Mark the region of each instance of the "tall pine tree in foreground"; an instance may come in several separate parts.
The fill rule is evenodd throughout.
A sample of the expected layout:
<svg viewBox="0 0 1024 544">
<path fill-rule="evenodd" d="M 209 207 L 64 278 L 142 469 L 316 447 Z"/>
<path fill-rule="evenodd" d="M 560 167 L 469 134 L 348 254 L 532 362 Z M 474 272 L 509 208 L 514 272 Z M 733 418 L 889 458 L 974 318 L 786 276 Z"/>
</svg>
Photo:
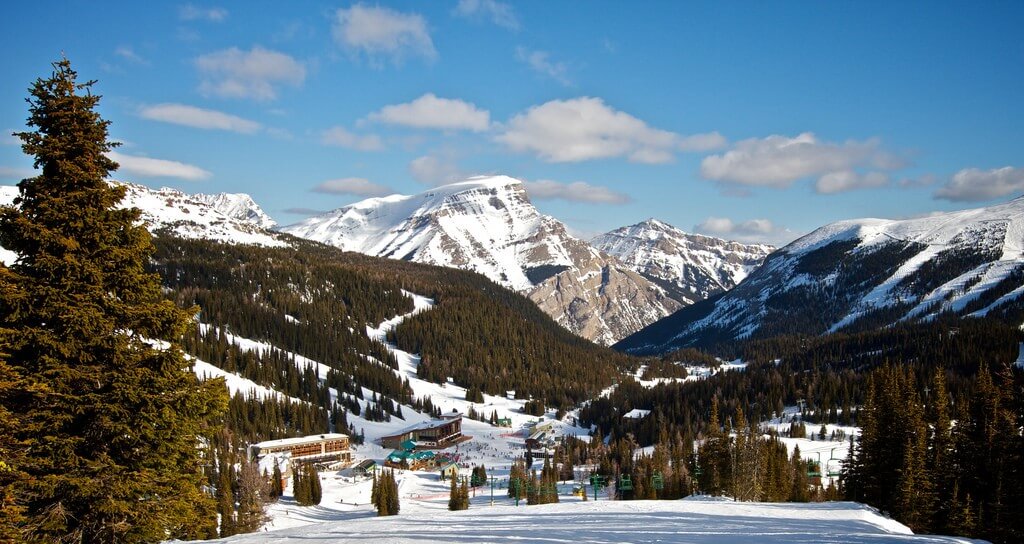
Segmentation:
<svg viewBox="0 0 1024 544">
<path fill-rule="evenodd" d="M 28 127 L 32 130 L 18 134 L 41 175 L 23 180 L 14 206 L 0 208 L 0 245 L 18 254 L 17 260 L 0 270 L 0 354 L 19 386 L 16 395 L 0 395 L 5 420 L 18 423 L 11 438 L 25 455 L 16 465 L 15 499 L 26 515 L 18 525 L 20 542 L 128 543 L 161 541 L 171 537 L 204 537 L 214 535 L 214 504 L 201 490 L 198 439 L 211 431 L 210 422 L 226 408 L 222 382 L 199 382 L 176 344 L 191 324 L 190 314 L 162 297 L 158 277 L 144 270 L 153 249 L 148 232 L 138 222 L 138 209 L 117 209 L 125 190 L 105 182 L 117 165 L 105 155 L 114 147 L 107 139 L 108 123 L 95 110 L 100 97 L 89 92 L 93 82 L 81 84 L 67 59 L 55 63 L 51 77 L 37 80 L 30 88 Z"/>
</svg>

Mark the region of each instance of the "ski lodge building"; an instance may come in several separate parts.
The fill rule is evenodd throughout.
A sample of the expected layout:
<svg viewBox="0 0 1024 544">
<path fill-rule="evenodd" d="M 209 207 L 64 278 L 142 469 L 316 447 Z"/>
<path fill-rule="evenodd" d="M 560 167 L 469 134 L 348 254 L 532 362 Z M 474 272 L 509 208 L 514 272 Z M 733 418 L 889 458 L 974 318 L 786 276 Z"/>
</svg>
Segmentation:
<svg viewBox="0 0 1024 544">
<path fill-rule="evenodd" d="M 385 436 L 380 439 L 381 445 L 388 448 L 395 449 L 402 449 L 402 443 L 410 440 L 415 442 L 415 447 L 434 449 L 444 449 L 460 441 L 463 437 L 461 430 L 462 417 L 457 415 L 420 423 L 407 428 L 395 435 Z"/>
<path fill-rule="evenodd" d="M 349 438 L 346 434 L 333 433 L 326 434 L 266 441 L 251 445 L 249 449 L 250 458 L 259 459 L 271 454 L 288 455 L 293 462 L 308 462 L 331 465 L 346 466 L 352 462 Z"/>
</svg>

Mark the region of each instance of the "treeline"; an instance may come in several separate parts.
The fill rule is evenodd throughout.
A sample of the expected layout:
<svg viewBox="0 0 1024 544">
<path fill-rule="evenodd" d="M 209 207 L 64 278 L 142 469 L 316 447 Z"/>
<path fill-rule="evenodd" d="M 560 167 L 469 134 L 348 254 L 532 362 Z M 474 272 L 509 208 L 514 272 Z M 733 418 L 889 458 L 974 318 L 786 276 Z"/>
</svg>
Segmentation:
<svg viewBox="0 0 1024 544">
<path fill-rule="evenodd" d="M 351 412 L 365 387 L 384 397 L 364 415 L 380 421 L 398 415 L 398 405 L 414 403 L 409 385 L 396 375 L 397 363 L 383 345 L 366 337 L 365 327 L 413 310 L 404 290 L 434 298 L 435 308 L 406 320 L 389 338 L 406 351 L 423 354 L 418 376 L 440 384 L 451 378 L 459 385 L 481 392 L 504 395 L 506 390 L 515 390 L 521 398 L 534 398 L 542 406 L 566 407 L 586 399 L 615 381 L 621 368 L 636 368 L 637 360 L 573 336 L 540 311 L 531 301 L 474 273 L 347 253 L 312 242 L 288 238 L 295 248 L 274 248 L 227 245 L 209 241 L 158 237 L 153 269 L 161 274 L 175 301 L 184 306 L 198 306 L 199 321 L 211 324 L 186 339 L 186 350 L 202 360 L 330 411 L 327 388 L 332 386 L 345 394 L 339 404 Z M 226 333 L 267 343 L 279 349 L 258 352 L 241 350 L 228 341 Z M 293 354 L 315 360 L 331 369 L 325 384 L 310 369 L 294 368 Z"/>
<path fill-rule="evenodd" d="M 433 310 L 421 313 L 401 323 L 389 336 L 400 348 L 423 356 L 417 371 L 420 378 L 442 384 L 450 376 L 459 385 L 493 395 L 502 395 L 513 389 L 519 398 L 535 398 L 552 407 L 569 407 L 590 398 L 616 380 L 622 368 L 635 367 L 637 360 L 571 335 L 534 307 L 529 308 L 525 319 L 510 307 L 492 302 L 469 290 L 446 295 Z"/>
<path fill-rule="evenodd" d="M 920 387 L 910 369 L 888 365 L 875 371 L 869 377 L 865 404 L 859 416 L 862 433 L 843 476 L 846 498 L 872 504 L 918 532 L 961 535 L 1008 543 L 1024 541 L 1024 518 L 1020 514 L 1024 501 L 1024 439 L 1020 433 L 1024 419 L 1024 372 L 1005 363 L 990 369 L 983 364 L 969 390 L 960 395 L 949 395 L 945 369 L 937 369 L 933 379 L 926 387 Z"/>
<path fill-rule="evenodd" d="M 613 392 L 581 408 L 579 418 L 585 424 L 597 424 L 606 435 L 624 436 L 631 433 L 641 445 L 654 445 L 662 427 L 694 437 L 706 429 L 710 416 L 712 399 L 717 397 L 723 417 L 734 418 L 738 408 L 743 408 L 748 426 L 781 414 L 784 407 L 803 404 L 802 420 L 814 423 L 856 424 L 856 409 L 865 401 L 867 373 L 889 362 L 907 368 L 920 389 L 929 383 L 937 366 L 947 369 L 949 389 L 953 395 L 964 395 L 969 391 L 980 366 L 987 362 L 1016 360 L 1022 331 L 999 320 L 969 319 L 905 325 L 854 334 L 839 333 L 821 337 L 785 336 L 731 346 L 718 352 L 725 358 L 740 358 L 748 364 L 745 370 L 716 373 L 706 379 L 662 384 L 648 389 L 629 379 L 622 381 Z M 622 415 L 635 408 L 653 411 L 642 420 L 622 419 Z"/>
</svg>

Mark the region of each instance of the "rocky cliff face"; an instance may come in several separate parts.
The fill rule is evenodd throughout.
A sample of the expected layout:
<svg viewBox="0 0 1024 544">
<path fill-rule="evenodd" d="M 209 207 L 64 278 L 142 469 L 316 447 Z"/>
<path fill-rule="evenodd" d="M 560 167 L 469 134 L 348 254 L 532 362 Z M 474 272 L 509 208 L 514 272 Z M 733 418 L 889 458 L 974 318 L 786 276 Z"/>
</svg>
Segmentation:
<svg viewBox="0 0 1024 544">
<path fill-rule="evenodd" d="M 514 178 L 496 176 L 475 178 L 412 195 L 399 195 L 365 200 L 281 229 L 287 233 L 367 254 L 476 271 L 505 286 L 527 294 L 557 321 L 576 333 L 597 342 L 612 343 L 680 307 L 664 289 L 567 233 L 565 226 L 556 219 L 540 214 L 530 201 L 522 183 Z"/>
<path fill-rule="evenodd" d="M 636 272 L 624 266 L 612 257 L 594 252 L 573 267 L 543 281 L 527 293 L 528 297 L 563 326 L 598 343 L 609 345 L 682 307 L 683 303 L 671 297 L 668 292 Z"/>
<path fill-rule="evenodd" d="M 618 229 L 594 238 L 591 242 L 594 247 L 615 257 L 627 266 L 670 291 L 688 305 L 732 288 L 758 267 L 775 248 L 767 245 L 745 244 L 713 237 L 688 233 L 658 220 L 652 219 L 640 223 Z"/>
</svg>

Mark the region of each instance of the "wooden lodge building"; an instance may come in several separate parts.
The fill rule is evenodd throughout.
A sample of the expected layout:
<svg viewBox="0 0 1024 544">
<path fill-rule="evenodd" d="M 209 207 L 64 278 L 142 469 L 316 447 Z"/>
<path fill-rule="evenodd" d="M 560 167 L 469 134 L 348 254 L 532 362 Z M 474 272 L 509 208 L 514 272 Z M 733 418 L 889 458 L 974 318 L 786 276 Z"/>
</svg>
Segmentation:
<svg viewBox="0 0 1024 544">
<path fill-rule="evenodd" d="M 288 455 L 293 462 L 300 463 L 306 462 L 329 465 L 346 466 L 352 463 L 349 437 L 344 434 L 333 433 L 275 440 L 261 442 L 250 446 L 249 450 L 250 458 L 259 459 L 271 454 L 279 454 Z"/>
<path fill-rule="evenodd" d="M 383 446 L 392 449 L 402 449 L 402 443 L 410 440 L 414 442 L 416 447 L 431 449 L 443 449 L 455 444 L 463 439 L 461 428 L 462 419 L 460 415 L 421 423 L 407 428 L 398 434 L 383 437 L 379 440 Z"/>
</svg>

